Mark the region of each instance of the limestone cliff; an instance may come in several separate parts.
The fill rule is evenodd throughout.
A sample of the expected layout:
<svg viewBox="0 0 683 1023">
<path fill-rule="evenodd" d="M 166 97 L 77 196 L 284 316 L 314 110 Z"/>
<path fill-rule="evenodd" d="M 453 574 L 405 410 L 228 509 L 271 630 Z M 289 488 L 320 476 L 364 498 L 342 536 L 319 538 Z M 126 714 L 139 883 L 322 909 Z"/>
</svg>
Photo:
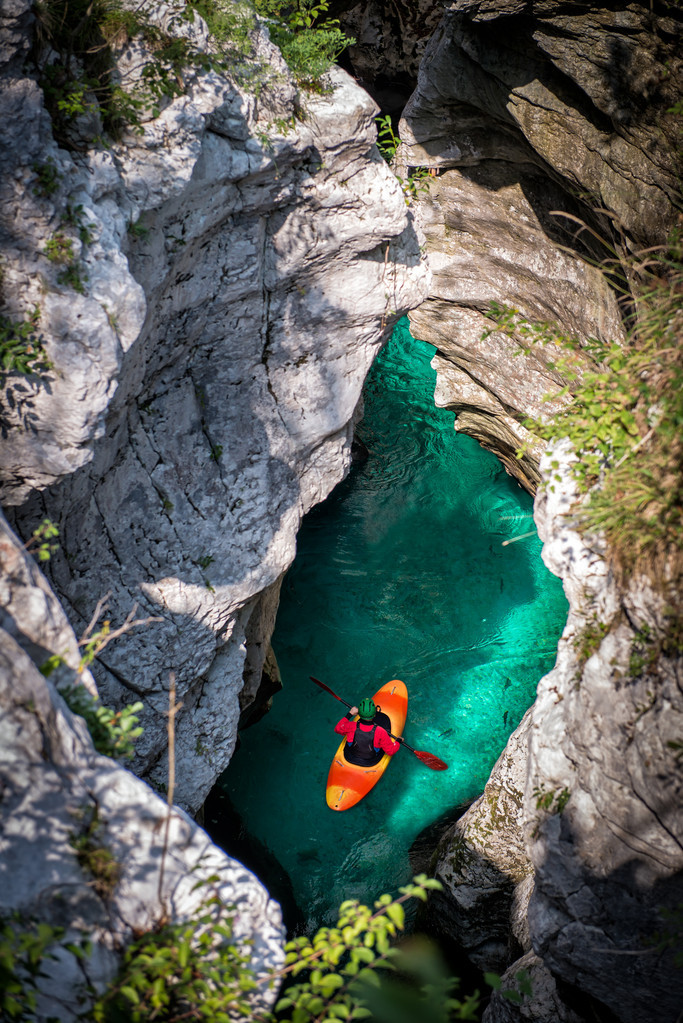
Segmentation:
<svg viewBox="0 0 683 1023">
<path fill-rule="evenodd" d="M 272 630 L 281 578 L 294 557 L 296 533 L 304 512 L 327 495 L 349 466 L 354 418 L 366 372 L 397 318 L 424 297 L 427 272 L 403 193 L 374 146 L 376 105 L 345 72 L 333 69 L 319 94 L 300 93 L 262 24 L 250 30 L 250 58 L 230 75 L 195 63 L 178 71 L 179 87 L 139 112 L 139 124 L 105 147 L 95 142 L 103 121 L 91 102 L 60 131 L 47 113 L 31 48 L 35 26 L 29 0 L 4 4 L 0 26 L 0 67 L 4 141 L 0 151 L 3 329 L 23 330 L 44 357 L 32 375 L 3 369 L 0 451 L 2 502 L 26 545 L 2 522 L 3 608 L 0 633 L 2 856 L 1 914 L 14 911 L 93 936 L 94 954 L 84 965 L 66 951 L 46 984 L 49 994 L 38 1014 L 71 1019 L 86 982 L 99 991 L 113 977 L 124 945 L 167 915 L 181 921 L 195 916 L 201 896 L 194 879 L 216 874 L 218 895 L 234 909 L 235 935 L 253 944 L 249 956 L 257 977 L 281 963 L 280 910 L 250 873 L 220 852 L 178 806 L 171 813 L 141 776 L 163 791 L 168 780 L 167 723 L 169 678 L 173 672 L 182 708 L 176 720 L 176 799 L 195 812 L 233 753 L 239 714 L 255 700 Z M 131 772 L 95 752 L 83 724 L 63 704 L 58 689 L 74 680 L 80 659 L 78 641 L 102 597 L 113 628 L 137 605 L 137 616 L 160 619 L 102 650 L 79 681 L 117 708 L 142 698 L 144 731 Z M 187 41 L 200 56 L 212 47 L 201 18 L 184 18 L 178 4 L 148 5 L 154 30 Z M 46 514 L 59 526 L 60 546 L 42 576 L 27 553 L 33 528 Z M 102 847 L 118 866 L 114 884 L 100 891 L 77 854 L 84 845 Z M 139 39 L 124 41 L 117 54 L 120 81 L 137 74 L 151 53 Z M 254 1004 L 270 1005 L 276 992 L 257 989 Z M 62 663 L 47 679 L 37 670 L 56 657 Z M 169 820 L 168 853 L 162 858 L 165 820 Z"/>
<path fill-rule="evenodd" d="M 562 579 L 571 608 L 554 669 L 540 681 L 536 701 L 506 747 L 482 795 L 445 837 L 439 848 L 436 871 L 447 887 L 435 907 L 441 928 L 465 947 L 478 966 L 506 973 L 509 984 L 520 967 L 533 975 L 534 998 L 521 1010 L 499 1000 L 486 1012 L 485 1022 L 513 1019 L 574 1020 L 572 1005 L 583 1010 L 586 994 L 595 1000 L 589 1011 L 598 1019 L 676 1023 L 683 993 L 672 950 L 659 947 L 657 935 L 666 933 L 666 914 L 675 912 L 683 897 L 683 834 L 679 810 L 683 796 L 677 749 L 683 723 L 680 652 L 674 648 L 657 653 L 643 646 L 642 635 L 666 628 L 662 600 L 645 578 L 635 578 L 626 586 L 616 580 L 599 548 L 575 531 L 571 511 L 576 495 L 567 469 L 573 455 L 565 447 L 552 453 L 563 469 L 550 471 L 550 456 L 541 465 L 548 477 L 563 476 L 563 485 L 544 486 L 536 501 L 535 514 L 547 566 Z M 675 924 L 668 935 L 675 945 Z"/>
<path fill-rule="evenodd" d="M 10 138 L 1 155 L 4 197 L 4 302 L 15 319 L 38 305 L 40 330 L 52 369 L 40 378 L 10 374 L 3 409 L 3 498 L 24 536 L 47 513 L 60 527 L 61 549 L 50 564 L 51 578 L 78 633 L 86 625 L 99 598 L 109 593 L 109 619 L 119 624 L 136 602 L 139 615 L 160 615 L 163 621 L 109 646 L 92 667 L 104 701 L 117 706 L 142 697 L 144 731 L 134 768 L 142 776 L 164 784 L 168 677 L 173 669 L 183 709 L 178 719 L 178 800 L 194 812 L 232 755 L 240 712 L 254 699 L 272 630 L 280 579 L 294 557 L 296 532 L 304 512 L 327 495 L 348 469 L 354 414 L 368 368 L 398 316 L 422 300 L 426 271 L 401 189 L 375 149 L 375 103 L 342 70 L 333 70 L 321 94 L 300 94 L 263 28 L 254 37 L 256 67 L 269 69 L 256 92 L 217 72 L 186 69 L 183 93 L 107 149 L 58 147 L 36 83 L 25 71 L 28 7 L 18 2 L 5 37 L 5 118 Z M 68 237 L 81 287 L 70 287 L 62 266 L 46 257 L 46 238 Z M 170 30 L 207 47 L 204 23 L 175 18 L 172 6 L 153 13 Z M 69 210 L 76 210 L 87 235 L 69 226 Z M 55 188 L 44 187 L 47 166 Z"/>
<path fill-rule="evenodd" d="M 436 176 L 418 209 L 434 276 L 429 299 L 411 317 L 414 333 L 436 345 L 437 402 L 457 412 L 457 425 L 493 450 L 531 492 L 544 480 L 534 508 L 547 565 L 563 579 L 571 610 L 554 670 L 540 682 L 536 702 L 507 746 L 482 796 L 441 842 L 436 869 L 447 890 L 434 904 L 434 919 L 484 968 L 506 971 L 503 985 L 513 987 L 520 967 L 529 971 L 534 994 L 518 1006 L 496 995 L 485 1015 L 486 1023 L 532 1019 L 549 1023 L 587 1019 L 676 1023 L 683 997 L 670 952 L 657 942 L 683 892 L 683 842 L 678 738 L 683 724 L 680 643 L 648 644 L 642 637 L 666 634 L 672 610 L 644 577 L 616 578 L 603 542 L 576 532 L 571 510 L 577 498 L 568 468 L 573 456 L 565 445 L 539 463 L 540 447 L 532 444 L 520 463 L 513 453 L 527 437 L 520 421 L 525 414 L 547 416 L 555 407 L 541 398 L 558 387 L 553 368 L 543 354 L 519 358 L 519 339 L 491 328 L 484 315 L 492 302 L 515 307 L 532 320 L 553 321 L 574 337 L 622 338 L 619 306 L 604 278 L 593 266 L 603 244 L 621 253 L 664 241 L 681 205 L 675 178 L 675 127 L 666 111 L 676 98 L 680 73 L 680 16 L 672 5 L 625 4 L 605 11 L 586 4 L 462 1 L 451 4 L 424 57 L 418 85 L 401 123 L 406 167 L 429 166 Z"/>
<path fill-rule="evenodd" d="M 203 831 L 177 806 L 170 811 L 157 793 L 114 760 L 96 753 L 84 722 L 70 712 L 53 684 L 36 669 L 49 651 L 65 651 L 67 663 L 59 670 L 59 684 L 73 682 L 78 661 L 75 637 L 56 598 L 27 551 L 0 516 L 0 560 L 3 606 L 0 622 L 0 802 L 3 824 L 0 836 L 0 915 L 4 921 L 14 914 L 66 932 L 51 950 L 56 958 L 45 962 L 36 1019 L 75 1020 L 90 1001 L 89 989 L 100 994 L 116 974 L 122 950 L 137 935 L 154 928 L 164 915 L 180 921 L 196 919 L 205 896 L 217 894 L 224 904 L 223 922 L 231 921 L 236 940 L 253 943 L 250 955 L 254 974 L 261 979 L 282 964 L 284 932 L 279 907 L 253 875 L 214 846 Z M 67 947 L 86 934 L 92 944 L 92 953 L 81 960 Z M 254 1008 L 267 1007 L 274 997 L 264 984 L 254 992 Z M 167 852 L 162 851 L 168 819 Z"/>
<path fill-rule="evenodd" d="M 520 346 L 502 333 L 481 337 L 490 324 L 484 315 L 493 303 L 516 307 L 527 318 L 553 322 L 572 336 L 620 339 L 621 325 L 615 296 L 594 264 L 619 252 L 660 243 L 675 223 L 680 200 L 676 163 L 678 122 L 668 111 L 680 94 L 680 20 L 671 4 L 653 14 L 645 4 L 630 3 L 606 11 L 583 3 L 470 2 L 451 3 L 425 54 L 416 90 L 403 113 L 401 159 L 406 167 L 430 167 L 438 176 L 419 208 L 435 280 L 428 299 L 413 317 L 414 334 L 436 345 L 437 403 L 457 412 L 457 426 L 500 455 L 508 469 L 532 492 L 537 484 L 539 448 L 533 444 L 521 462 L 514 457 L 521 443 L 531 440 L 521 424 L 524 415 L 544 412 L 540 397 L 557 387 L 549 357 L 511 358 Z"/>
</svg>

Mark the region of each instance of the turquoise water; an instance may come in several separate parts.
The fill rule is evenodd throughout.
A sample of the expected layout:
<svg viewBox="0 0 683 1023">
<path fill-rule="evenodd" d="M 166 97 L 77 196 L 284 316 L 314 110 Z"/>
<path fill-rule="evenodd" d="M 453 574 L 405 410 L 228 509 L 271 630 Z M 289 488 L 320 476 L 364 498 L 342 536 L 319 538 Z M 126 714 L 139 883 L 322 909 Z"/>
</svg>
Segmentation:
<svg viewBox="0 0 683 1023">
<path fill-rule="evenodd" d="M 273 643 L 285 686 L 262 722 L 242 733 L 241 745 L 221 783 L 249 830 L 271 851 L 289 875 L 308 928 L 333 921 L 337 905 L 345 898 L 371 900 L 411 877 L 408 849 L 419 832 L 451 808 L 481 792 L 491 767 L 534 696 L 537 681 L 552 667 L 567 608 L 560 582 L 543 567 L 537 534 L 503 548 L 502 541 L 533 530 L 531 499 L 473 439 L 455 433 L 453 414 L 434 408 L 433 346 L 412 339 L 405 319 L 372 369 L 365 391 L 365 416 L 357 431 L 370 453 L 324 503 L 308 514 L 300 532 L 296 560 L 285 580 Z M 356 703 L 391 678 L 403 678 L 410 694 L 405 739 L 416 748 L 432 752 L 449 764 L 448 771 L 432 772 L 407 750 L 400 750 L 376 788 L 356 808 L 337 814 L 325 805 L 325 781 L 338 740 L 332 729 L 346 708 L 309 682 L 309 674 L 320 678 L 347 701 Z"/>
</svg>

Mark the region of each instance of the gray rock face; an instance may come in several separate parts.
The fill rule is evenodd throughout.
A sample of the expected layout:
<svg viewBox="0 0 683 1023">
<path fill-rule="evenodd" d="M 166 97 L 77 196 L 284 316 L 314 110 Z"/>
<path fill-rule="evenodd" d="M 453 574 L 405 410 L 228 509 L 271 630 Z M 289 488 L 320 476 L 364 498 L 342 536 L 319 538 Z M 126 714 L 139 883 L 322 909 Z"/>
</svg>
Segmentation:
<svg viewBox="0 0 683 1023">
<path fill-rule="evenodd" d="M 592 207 L 610 211 L 626 234 L 641 245 L 659 243 L 676 221 L 672 208 L 680 202 L 676 168 L 675 119 L 667 110 L 678 98 L 681 71 L 678 60 L 681 26 L 675 15 L 652 19 L 646 6 L 631 2 L 607 10 L 556 0 L 537 5 L 508 2 L 484 4 L 477 0 L 459 0 L 452 4 L 429 45 L 422 64 L 417 91 L 404 115 L 412 165 L 456 166 L 476 164 L 484 157 L 533 163 L 567 187 L 581 191 Z"/>
<path fill-rule="evenodd" d="M 275 998 L 264 977 L 282 964 L 283 931 L 279 907 L 251 873 L 221 852 L 183 811 L 175 807 L 170 813 L 167 854 L 162 855 L 168 807 L 150 787 L 114 761 L 95 752 L 84 721 L 70 713 L 52 683 L 40 674 L 32 657 L 42 660 L 46 650 L 73 658 L 77 641 L 42 575 L 2 520 L 1 558 L 9 587 L 0 630 L 0 791 L 3 825 L 0 837 L 0 916 L 14 914 L 67 930 L 62 940 L 52 949 L 57 959 L 47 964 L 37 1016 L 73 1020 L 89 1003 L 86 984 L 101 992 L 116 974 L 121 952 L 136 933 L 151 929 L 166 912 L 172 920 L 194 920 L 206 895 L 214 890 L 221 900 L 223 920 L 231 919 L 236 940 L 254 942 L 249 953 L 253 972 L 263 982 L 254 994 L 254 1011 L 268 1007 Z M 80 855 L 85 845 L 106 851 L 118 875 L 113 883 L 106 882 L 104 871 L 93 873 Z M 81 961 L 64 946 L 79 941 L 84 932 L 92 942 L 92 953 Z M 195 882 L 214 875 L 219 879 L 204 889 L 193 890 Z M 62 682 L 73 681 L 74 670 L 62 669 Z M 23 623 L 23 636 L 11 623 Z"/>
<path fill-rule="evenodd" d="M 231 757 L 240 713 L 258 685 L 273 623 L 279 581 L 294 557 L 296 532 L 304 512 L 327 495 L 349 468 L 353 416 L 367 370 L 399 315 L 422 300 L 427 274 L 400 187 L 374 148 L 376 105 L 342 70 L 330 72 L 328 93 L 297 97 L 278 51 L 261 35 L 257 47 L 273 73 L 258 97 L 213 72 L 188 76 L 188 91 L 110 151 L 72 155 L 55 147 L 36 83 L 17 77 L 15 86 L 33 99 L 4 154 L 6 186 L 18 219 L 4 228 L 8 257 L 5 296 L 16 316 L 39 303 L 46 350 L 54 368 L 44 381 L 11 378 L 10 393 L 29 392 L 4 404 L 7 427 L 1 445 L 5 502 L 17 506 L 15 520 L 26 535 L 46 512 L 60 526 L 62 549 L 50 565 L 52 578 L 78 631 L 84 629 L 100 596 L 110 593 L 108 616 L 118 625 L 136 602 L 139 616 L 160 615 L 164 621 L 108 647 L 93 667 L 104 702 L 119 705 L 143 698 L 145 730 L 134 769 L 160 785 L 166 780 L 165 717 L 169 672 L 174 671 L 183 708 L 178 720 L 178 801 L 194 812 Z M 78 250 L 84 278 L 83 295 L 60 283 L 57 269 L 39 253 L 67 206 L 79 206 L 94 240 Z M 44 197 L 34 162 L 50 158 L 59 172 L 57 192 Z"/>
<path fill-rule="evenodd" d="M 676 743 L 683 727 L 682 660 L 678 649 L 659 650 L 642 638 L 648 629 L 654 635 L 663 628 L 666 607 L 645 578 L 633 578 L 625 588 L 617 583 L 598 554 L 572 529 L 567 513 L 574 498 L 568 482 L 554 493 L 548 486 L 535 512 L 548 566 L 562 575 L 571 610 L 555 669 L 541 681 L 533 710 L 525 804 L 526 836 L 537 879 L 528 912 L 533 947 L 553 973 L 608 1005 L 619 1020 L 675 1023 L 683 1003 L 683 977 L 672 965 L 672 953 L 659 950 L 657 935 L 668 931 L 664 916 L 683 900 L 683 823 L 680 812 L 683 790 Z M 539 806 L 542 794 L 547 800 L 553 794 L 549 810 Z"/>
<path fill-rule="evenodd" d="M 460 944 L 474 963 L 485 970 L 503 971 L 521 948 L 530 949 L 528 933 L 524 933 L 524 911 L 520 915 L 521 930 L 511 931 L 510 921 L 516 887 L 527 887 L 534 874 L 523 837 L 523 798 L 526 775 L 526 754 L 531 712 L 527 712 L 492 771 L 483 793 L 443 837 L 436 853 L 435 875 L 444 885 L 444 893 L 435 894 L 431 900 L 431 913 L 441 933 Z"/>
<path fill-rule="evenodd" d="M 532 952 L 528 952 L 501 975 L 501 991 L 494 991 L 482 1018 L 485 1023 L 546 1023 L 583 1023 L 582 1017 L 568 1007 L 558 995 L 557 985 L 552 975 L 544 966 L 541 960 Z M 532 991 L 532 996 L 526 996 L 522 979 L 527 981 Z M 521 1001 L 509 999 L 510 992 L 520 997 Z"/>
<path fill-rule="evenodd" d="M 563 196 L 555 184 L 532 170 L 502 161 L 493 161 L 465 169 L 447 170 L 430 183 L 429 192 L 419 203 L 419 223 L 426 237 L 433 277 L 429 299 L 410 316 L 414 334 L 438 348 L 432 364 L 437 371 L 436 404 L 456 412 L 456 429 L 475 437 L 483 446 L 498 455 L 508 471 L 533 493 L 539 479 L 538 464 L 541 448 L 521 422 L 527 416 L 544 419 L 557 410 L 561 402 L 542 400 L 559 389 L 561 379 L 552 364 L 555 352 L 538 347 L 527 354 L 523 337 L 500 330 L 484 315 L 493 303 L 514 308 L 531 321 L 555 322 L 574 337 L 621 337 L 623 332 L 615 297 L 599 272 L 557 245 L 549 211 L 562 206 Z M 516 453 L 523 445 L 527 449 L 520 460 Z"/>
<path fill-rule="evenodd" d="M 645 6 L 630 3 L 608 11 L 577 3 L 486 3 L 461 0 L 451 5 L 425 53 L 416 90 L 403 113 L 401 160 L 404 168 L 429 167 L 438 175 L 419 204 L 418 218 L 425 233 L 435 280 L 428 300 L 412 317 L 415 334 L 437 346 L 438 403 L 457 412 L 457 426 L 500 455 L 507 469 L 532 493 L 538 482 L 539 447 L 531 442 L 521 422 L 525 415 L 552 412 L 539 399 L 558 385 L 549 354 L 510 358 L 521 350 L 519 339 L 497 332 L 481 338 L 491 325 L 484 315 L 493 303 L 515 308 L 528 319 L 552 322 L 577 338 L 623 336 L 615 297 L 592 264 L 616 250 L 660 244 L 674 224 L 680 200 L 677 186 L 675 127 L 668 110 L 680 88 L 681 65 L 675 54 L 681 30 L 680 18 L 656 17 L 653 23 Z M 529 445 L 520 462 L 514 457 L 521 444 Z"/>
<path fill-rule="evenodd" d="M 618 586 L 597 546 L 574 531 L 569 513 L 576 497 L 568 470 L 572 455 L 566 443 L 544 458 L 541 471 L 549 472 L 551 458 L 561 463 L 562 483 L 547 483 L 537 496 L 535 514 L 547 567 L 562 577 L 571 608 L 554 669 L 539 682 L 537 699 L 493 771 L 483 797 L 471 807 L 440 846 L 437 873 L 448 889 L 435 908 L 448 934 L 463 944 L 480 967 L 501 971 L 514 955 L 515 939 L 523 953 L 534 953 L 532 974 L 541 969 L 541 1005 L 534 998 L 523 1009 L 495 1000 L 484 1021 L 565 1018 L 545 1002 L 551 977 L 593 999 L 625 1023 L 676 1023 L 683 999 L 683 980 L 673 964 L 673 950 L 660 948 L 658 936 L 667 934 L 666 914 L 674 912 L 683 895 L 683 841 L 680 807 L 683 796 L 676 754 L 683 721 L 680 653 L 643 647 L 644 628 L 662 626 L 662 602 L 644 579 L 635 579 L 625 588 Z M 515 795 L 513 812 L 499 812 L 497 792 Z M 525 965 L 525 956 L 508 969 L 508 980 Z"/>
</svg>

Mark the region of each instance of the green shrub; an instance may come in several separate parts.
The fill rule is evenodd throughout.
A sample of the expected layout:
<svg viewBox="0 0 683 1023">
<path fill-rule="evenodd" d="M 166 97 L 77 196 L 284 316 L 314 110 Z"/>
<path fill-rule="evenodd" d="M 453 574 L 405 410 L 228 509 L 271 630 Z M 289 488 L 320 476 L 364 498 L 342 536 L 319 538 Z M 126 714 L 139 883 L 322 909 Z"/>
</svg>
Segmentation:
<svg viewBox="0 0 683 1023">
<path fill-rule="evenodd" d="M 269 21 L 271 39 L 278 47 L 298 83 L 304 87 L 316 90 L 320 90 L 322 76 L 327 72 L 345 48 L 354 44 L 355 40 L 346 36 L 340 28 L 338 20 L 325 17 L 329 8 L 329 0 L 253 0 L 255 10 Z"/>
<path fill-rule="evenodd" d="M 433 946 L 418 939 L 396 943 L 405 925 L 403 904 L 414 897 L 425 902 L 429 890 L 442 888 L 438 881 L 419 874 L 410 884 L 401 887 L 399 896 L 382 895 L 371 908 L 352 900 L 342 903 L 336 928 L 321 927 L 313 937 L 297 937 L 285 945 L 284 987 L 275 1008 L 278 1020 L 288 1023 L 307 1023 L 322 1020 L 358 1020 L 372 1017 L 377 1023 L 392 1023 L 400 1018 L 418 1019 L 423 1023 L 447 1023 L 451 1020 L 475 1020 L 479 1001 L 478 992 L 459 1000 L 453 996 L 459 982 L 448 974 Z"/>
<path fill-rule="evenodd" d="M 130 944 L 125 951 L 118 976 L 112 985 L 96 1002 L 91 1017 L 98 1023 L 145 1023 L 153 1018 L 169 1023 L 192 1020 L 210 1023 L 229 1023 L 238 1015 L 247 1017 L 251 1014 L 247 995 L 257 987 L 249 968 L 248 943 L 237 942 L 233 936 L 231 918 L 215 891 L 203 900 L 194 921 L 178 923 L 163 922 Z M 210 885 L 219 879 L 215 876 L 200 884 Z"/>
<path fill-rule="evenodd" d="M 91 695 L 83 685 L 77 684 L 60 688 L 60 694 L 72 711 L 85 720 L 96 750 L 100 753 L 120 760 L 133 758 L 134 752 L 134 742 L 143 732 L 137 716 L 144 707 L 140 700 L 117 711 L 101 705 L 97 699 Z M 50 658 L 40 670 L 46 676 L 56 667 L 55 660 L 61 662 L 61 658 Z"/>
<path fill-rule="evenodd" d="M 37 175 L 38 180 L 34 192 L 43 197 L 48 197 L 57 192 L 60 186 L 61 176 L 53 160 L 48 158 L 44 163 L 33 163 L 32 168 Z"/>
<path fill-rule="evenodd" d="M 37 21 L 35 59 L 56 138 L 64 145 L 79 147 L 83 143 L 72 138 L 71 129 L 76 118 L 99 112 L 106 133 L 119 138 L 125 128 L 141 131 L 141 114 L 148 109 L 156 116 L 162 100 L 184 94 L 186 72 L 214 69 L 233 76 L 243 86 L 258 90 L 273 73 L 255 58 L 254 33 L 258 14 L 267 19 L 273 40 L 280 48 L 297 81 L 306 88 L 320 89 L 322 76 L 352 39 L 345 37 L 336 20 L 325 18 L 330 0 L 257 0 L 234 3 L 229 0 L 191 0 L 184 9 L 184 17 L 191 20 L 196 12 L 206 20 L 214 45 L 212 53 L 201 52 L 189 39 L 161 30 L 150 18 L 143 4 L 128 8 L 119 0 L 40 0 L 35 6 Z M 144 41 L 148 52 L 135 85 L 120 81 L 114 54 L 128 41 L 138 37 Z M 49 195 L 58 187 L 56 178 L 43 168 L 38 178 L 41 194 Z"/>
<path fill-rule="evenodd" d="M 298 937 L 285 944 L 285 966 L 270 977 L 269 985 L 284 984 L 274 1012 L 257 1016 L 264 1023 L 313 1023 L 324 1020 L 360 1020 L 372 1017 L 377 1023 L 394 1023 L 398 1005 L 411 1006 L 421 1023 L 439 1023 L 477 1019 L 478 993 L 460 1000 L 452 995 L 458 981 L 449 976 L 432 945 L 416 938 L 399 946 L 394 943 L 404 928 L 404 903 L 411 898 L 426 899 L 429 888 L 440 888 L 439 883 L 422 875 L 400 889 L 400 896 L 381 895 L 372 909 L 353 900 L 342 904 L 336 928 L 321 927 L 313 937 Z M 95 1006 L 93 1016 L 97 1023 L 141 1023 L 153 1018 L 172 1023 L 188 1020 L 227 1023 L 239 1015 L 255 1018 L 248 998 L 257 986 L 249 967 L 249 944 L 233 939 L 229 908 L 223 905 L 213 887 L 219 879 L 215 876 L 197 884 L 210 890 L 201 904 L 197 921 L 171 924 L 166 921 L 131 944 L 125 952 L 119 975 Z"/>
<path fill-rule="evenodd" d="M 56 958 L 56 946 L 62 944 L 65 933 L 64 928 L 52 926 L 44 922 L 35 922 L 15 912 L 10 918 L 0 919 L 0 1020 L 23 1021 L 36 1018 L 33 1014 L 37 1004 L 38 984 L 44 961 Z M 81 959 L 91 952 L 88 941 L 79 944 L 69 943 L 62 945 Z"/>
<path fill-rule="evenodd" d="M 89 876 L 93 889 L 101 899 L 110 900 L 120 880 L 122 868 L 104 842 L 104 826 L 99 817 L 97 805 L 87 804 L 79 814 L 81 827 L 78 831 L 71 834 L 69 840 L 82 871 Z"/>
<path fill-rule="evenodd" d="M 43 339 L 37 328 L 40 317 L 40 311 L 37 307 L 31 316 L 23 321 L 16 321 L 5 315 L 0 315 L 0 383 L 4 384 L 7 374 L 14 372 L 29 375 L 49 370 L 53 364 L 47 359 L 43 344 Z"/>
<path fill-rule="evenodd" d="M 209 68 L 211 59 L 195 49 L 188 39 L 167 34 L 152 23 L 143 4 L 128 8 L 119 0 L 41 0 L 35 6 L 38 30 L 35 57 L 47 106 L 52 118 L 54 133 L 63 145 L 71 145 L 70 126 L 78 116 L 99 111 L 106 131 L 117 138 L 127 126 L 140 130 L 140 113 L 148 108 L 158 113 L 158 103 L 164 97 L 172 98 L 185 92 L 184 73 L 188 68 Z M 141 37 L 147 44 L 149 55 L 141 70 L 141 81 L 131 87 L 119 82 L 114 52 L 134 37 Z"/>
<path fill-rule="evenodd" d="M 581 492 L 587 495 L 574 510 L 576 525 L 586 533 L 601 532 L 608 541 L 615 565 L 624 572 L 645 571 L 662 589 L 676 588 L 682 577 L 680 538 L 683 533 L 683 349 L 679 341 L 683 333 L 683 242 L 676 235 L 665 252 L 652 253 L 633 269 L 634 285 L 625 309 L 629 330 L 624 344 L 591 338 L 583 342 L 562 333 L 553 323 L 531 323 L 513 309 L 494 305 L 488 313 L 499 329 L 516 338 L 524 355 L 542 346 L 546 361 L 565 383 L 551 398 L 566 397 L 564 408 L 548 420 L 525 419 L 523 424 L 538 437 L 551 442 L 568 436 L 578 457 L 572 470 Z"/>
<path fill-rule="evenodd" d="M 377 145 L 380 153 L 387 163 L 392 167 L 395 155 L 400 145 L 400 137 L 395 134 L 390 115 L 386 114 L 375 118 L 378 128 Z M 429 170 L 425 167 L 414 167 L 408 174 L 407 178 L 402 177 L 394 171 L 396 177 L 403 191 L 407 206 L 422 192 L 429 192 L 430 182 Z"/>
<path fill-rule="evenodd" d="M 52 555 L 59 549 L 59 544 L 55 542 L 59 534 L 58 528 L 51 519 L 46 518 L 42 520 L 39 526 L 35 528 L 29 541 L 24 545 L 24 549 L 29 552 L 42 562 L 46 562 L 50 560 Z"/>
<path fill-rule="evenodd" d="M 285 966 L 259 982 L 272 987 L 283 985 L 274 1012 L 256 1012 L 249 999 L 258 986 L 250 966 L 251 942 L 234 938 L 231 908 L 222 902 L 216 889 L 220 876 L 212 875 L 194 886 L 205 891 L 194 920 L 172 923 L 166 918 L 131 942 L 123 953 L 117 977 L 97 999 L 86 1017 L 98 1023 L 180 1023 L 186 1021 L 229 1023 L 240 1016 L 266 1023 L 317 1023 L 323 1021 L 371 1019 L 378 1023 L 420 1019 L 420 1023 L 451 1023 L 455 1020 L 477 1020 L 479 992 L 460 998 L 453 996 L 459 982 L 450 975 L 434 945 L 420 936 L 400 939 L 405 925 L 403 904 L 410 899 L 426 900 L 429 889 L 440 889 L 440 883 L 420 874 L 394 898 L 383 894 L 371 908 L 351 899 L 341 905 L 336 927 L 321 927 L 313 937 L 297 937 L 285 945 Z M 35 1006 L 35 987 L 44 959 L 54 957 L 54 946 L 63 943 L 64 930 L 17 919 L 0 925 L 0 1007 L 8 1019 L 23 1019 L 22 1012 Z M 82 868 L 104 887 L 101 894 L 109 898 L 120 876 L 110 852 L 102 858 L 103 842 L 97 812 L 88 807 L 83 830 L 70 838 Z M 63 946 L 81 958 L 90 953 L 87 941 Z M 499 979 L 493 974 L 489 983 L 500 986 Z"/>
<path fill-rule="evenodd" d="M 206 23 L 212 38 L 226 56 L 239 57 L 246 57 L 251 54 L 253 47 L 251 35 L 257 25 L 254 10 L 246 0 L 239 2 L 232 0 L 192 0 L 188 5 L 187 16 L 194 10 L 200 15 Z"/>
</svg>

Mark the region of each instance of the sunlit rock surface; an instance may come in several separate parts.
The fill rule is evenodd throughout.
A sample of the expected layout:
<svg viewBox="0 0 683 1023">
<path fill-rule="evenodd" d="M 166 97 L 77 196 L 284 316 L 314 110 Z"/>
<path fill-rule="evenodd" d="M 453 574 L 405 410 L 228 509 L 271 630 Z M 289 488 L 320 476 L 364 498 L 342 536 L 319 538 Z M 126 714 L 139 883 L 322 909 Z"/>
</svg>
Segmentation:
<svg viewBox="0 0 683 1023">
<path fill-rule="evenodd" d="M 13 914 L 67 931 L 54 949 L 56 960 L 46 960 L 37 1017 L 74 1020 L 89 1003 L 88 984 L 100 993 L 116 974 L 121 952 L 136 934 L 153 928 L 166 913 L 172 920 L 196 920 L 202 900 L 215 892 L 225 904 L 224 918 L 232 917 L 235 937 L 253 943 L 248 952 L 254 974 L 264 982 L 253 995 L 254 1011 L 271 1005 L 274 995 L 266 986 L 265 975 L 282 964 L 283 929 L 279 907 L 253 875 L 214 846 L 204 832 L 183 812 L 175 807 L 169 817 L 167 852 L 163 854 L 168 807 L 155 791 L 116 762 L 95 752 L 84 721 L 67 710 L 52 681 L 74 682 L 76 665 L 67 665 L 47 680 L 37 669 L 47 653 L 64 653 L 72 663 L 77 643 L 46 581 L 19 542 L 1 519 L 0 558 L 10 591 L 0 627 L 0 794 L 3 815 L 0 836 L 0 914 L 4 919 Z M 116 875 L 109 884 L 104 871 L 91 873 L 82 856 L 86 850 L 107 850 Z M 80 960 L 63 946 L 79 942 L 85 933 L 92 943 L 92 953 Z M 218 880 L 199 889 L 194 886 L 212 875 Z"/>
<path fill-rule="evenodd" d="M 109 150 L 68 153 L 53 142 L 39 89 L 22 71 L 25 48 L 6 66 L 6 117 L 13 130 L 3 155 L 3 189 L 14 218 L 5 222 L 5 301 L 15 318 L 40 305 L 40 328 L 53 369 L 40 381 L 11 375 L 3 412 L 6 428 L 0 442 L 5 504 L 16 506 L 15 523 L 26 536 L 45 513 L 59 524 L 62 547 L 50 565 L 51 578 L 78 633 L 86 626 L 98 599 L 109 593 L 108 618 L 118 625 L 136 602 L 138 618 L 159 614 L 163 620 L 110 645 L 92 666 L 104 701 L 117 706 L 141 698 L 146 705 L 135 770 L 161 786 L 166 779 L 166 714 L 169 672 L 175 672 L 182 711 L 177 720 L 178 801 L 196 811 L 234 749 L 238 717 L 256 688 L 273 624 L 279 580 L 294 556 L 295 537 L 302 515 L 341 479 L 349 466 L 353 418 L 366 372 L 398 316 L 422 300 L 427 276 L 411 217 L 398 184 L 374 147 L 376 104 L 342 70 L 332 71 L 323 95 L 297 94 L 279 53 L 262 33 L 256 43 L 271 75 L 257 96 L 217 73 L 187 74 L 187 92 Z M 73 237 L 83 274 L 83 295 L 59 281 L 59 269 L 41 253 L 69 207 L 79 207 L 93 239 L 88 245 Z M 36 166 L 51 159 L 58 172 L 58 190 L 44 196 Z M 178 31 L 201 37 L 201 22 L 179 21 Z"/>
</svg>

